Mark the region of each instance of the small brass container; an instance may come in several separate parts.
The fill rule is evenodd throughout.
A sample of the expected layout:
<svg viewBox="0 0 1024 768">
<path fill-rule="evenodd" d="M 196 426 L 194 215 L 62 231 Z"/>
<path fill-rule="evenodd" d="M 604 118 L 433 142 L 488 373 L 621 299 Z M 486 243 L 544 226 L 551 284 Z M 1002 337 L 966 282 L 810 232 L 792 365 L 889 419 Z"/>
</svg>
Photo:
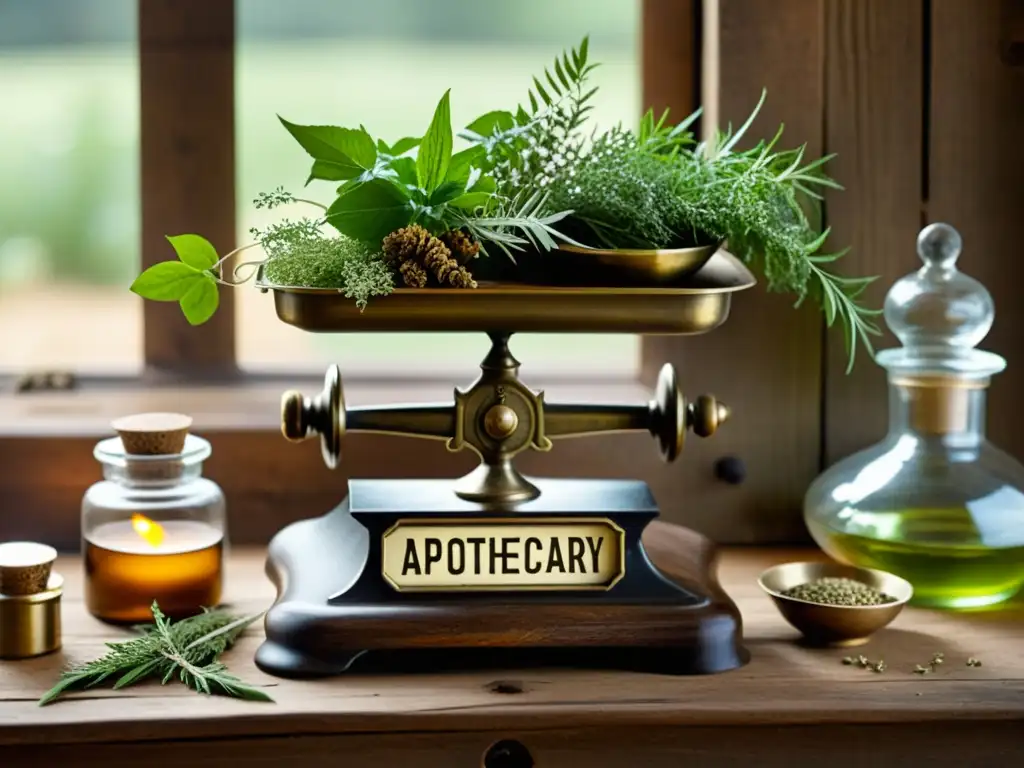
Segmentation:
<svg viewBox="0 0 1024 768">
<path fill-rule="evenodd" d="M 589 257 L 602 272 L 621 278 L 653 285 L 661 285 L 675 282 L 700 270 L 719 249 L 720 244 L 674 249 L 609 249 L 583 248 L 560 243 L 558 250 L 570 254 Z"/>
<path fill-rule="evenodd" d="M 14 595 L 0 594 L 0 659 L 24 659 L 53 652 L 61 648 L 61 600 L 63 589 L 63 579 L 58 573 L 51 573 L 43 590 L 35 593 Z"/>
<path fill-rule="evenodd" d="M 835 563 L 798 562 L 779 565 L 765 571 L 759 579 L 759 585 L 771 598 L 785 619 L 805 636 L 806 640 L 813 645 L 832 646 L 854 646 L 866 643 L 872 634 L 892 622 L 914 594 L 912 586 L 908 581 L 887 572 Z M 820 604 L 786 596 L 782 593 L 794 587 L 826 577 L 847 578 L 861 582 L 895 598 L 895 602 L 871 606 L 837 606 Z"/>
</svg>

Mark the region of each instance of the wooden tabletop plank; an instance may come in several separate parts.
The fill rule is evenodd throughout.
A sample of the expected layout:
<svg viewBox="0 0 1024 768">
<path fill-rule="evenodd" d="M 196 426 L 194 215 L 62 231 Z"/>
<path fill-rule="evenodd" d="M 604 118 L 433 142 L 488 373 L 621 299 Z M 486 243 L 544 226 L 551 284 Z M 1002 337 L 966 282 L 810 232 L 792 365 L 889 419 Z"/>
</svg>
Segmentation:
<svg viewBox="0 0 1024 768">
<path fill-rule="evenodd" d="M 233 673 L 268 690 L 277 703 L 267 704 L 201 696 L 176 685 L 146 684 L 120 691 L 92 690 L 40 709 L 35 701 L 55 680 L 63 663 L 92 659 L 103 652 L 103 643 L 123 634 L 88 616 L 81 598 L 81 564 L 75 558 L 62 558 L 56 567 L 66 577 L 64 651 L 34 660 L 0 663 L 0 745 L 195 738 L 418 731 L 575 728 L 636 725 L 663 726 L 797 725 L 990 720 L 1024 720 L 1024 602 L 1003 610 L 965 614 L 909 609 L 857 653 L 886 660 L 889 668 L 881 675 L 840 663 L 849 650 L 804 648 L 756 584 L 757 574 L 773 563 L 816 557 L 801 551 L 737 549 L 724 552 L 720 568 L 721 580 L 742 611 L 751 663 L 740 670 L 708 677 L 675 677 L 607 671 L 539 670 L 497 670 L 462 673 L 377 676 L 358 675 L 311 681 L 282 680 L 259 672 L 252 661 L 263 631 L 254 626 L 224 658 Z M 263 552 L 241 549 L 230 556 L 226 597 L 238 612 L 260 611 L 271 604 L 275 592 L 263 573 Z M 913 674 L 914 665 L 926 663 L 936 651 L 945 654 L 946 663 L 927 678 Z M 496 693 L 491 689 L 497 680 L 515 680 L 524 690 L 519 694 Z M 968 668 L 964 662 L 971 656 L 983 659 L 983 668 Z"/>
</svg>

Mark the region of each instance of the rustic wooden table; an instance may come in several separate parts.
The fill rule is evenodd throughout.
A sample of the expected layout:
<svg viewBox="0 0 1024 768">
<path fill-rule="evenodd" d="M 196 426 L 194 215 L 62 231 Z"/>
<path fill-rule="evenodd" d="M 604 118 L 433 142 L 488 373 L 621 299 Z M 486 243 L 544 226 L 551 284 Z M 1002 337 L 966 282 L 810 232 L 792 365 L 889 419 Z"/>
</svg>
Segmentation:
<svg viewBox="0 0 1024 768">
<path fill-rule="evenodd" d="M 521 742 L 537 766 L 638 767 L 726 765 L 789 766 L 828 762 L 830 768 L 849 765 L 993 765 L 1024 754 L 1024 601 L 997 612 L 954 614 L 909 609 L 858 652 L 887 661 L 888 669 L 879 674 L 840 663 L 848 651 L 805 649 L 756 585 L 757 574 L 773 563 L 814 556 L 806 552 L 734 549 L 724 552 L 720 568 L 723 584 L 741 607 L 752 661 L 745 668 L 717 676 L 680 678 L 611 672 L 503 670 L 468 673 L 361 677 L 299 682 L 276 679 L 258 672 L 252 660 L 262 632 L 254 627 L 225 658 L 234 673 L 269 690 L 277 703 L 253 703 L 195 694 L 177 685 L 145 685 L 120 691 L 90 690 L 41 709 L 35 704 L 67 661 L 92 659 L 119 633 L 87 615 L 81 599 L 80 561 L 63 557 L 56 566 L 66 579 L 63 652 L 48 657 L 0 664 L 0 766 L 81 766 L 187 765 L 194 768 L 232 764 L 420 768 L 477 768 L 491 745 L 503 739 Z M 267 608 L 275 593 L 263 574 L 263 552 L 242 550 L 231 555 L 227 597 L 242 612 Z M 913 668 L 941 650 L 946 664 L 926 677 L 913 674 Z M 512 760 L 488 765 L 515 768 L 530 763 Z M 970 656 L 982 659 L 981 669 L 965 666 Z"/>
</svg>

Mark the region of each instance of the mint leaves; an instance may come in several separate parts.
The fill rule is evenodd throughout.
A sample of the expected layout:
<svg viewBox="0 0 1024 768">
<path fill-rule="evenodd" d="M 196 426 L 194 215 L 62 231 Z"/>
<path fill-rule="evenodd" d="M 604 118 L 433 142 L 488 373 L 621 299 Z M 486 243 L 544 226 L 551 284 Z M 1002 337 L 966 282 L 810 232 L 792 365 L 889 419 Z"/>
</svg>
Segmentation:
<svg viewBox="0 0 1024 768">
<path fill-rule="evenodd" d="M 280 121 L 307 153 L 315 160 L 307 183 L 315 179 L 335 181 L 352 179 L 373 168 L 377 157 L 377 148 L 369 134 L 363 129 L 351 129 L 332 126 L 306 126 L 294 124 L 280 117 Z"/>
<path fill-rule="evenodd" d="M 386 235 L 410 223 L 414 217 L 414 211 L 409 195 L 401 186 L 386 179 L 379 178 L 357 184 L 337 198 L 326 214 L 327 221 L 342 233 L 354 239 L 379 244 Z"/>
<path fill-rule="evenodd" d="M 160 262 L 145 270 L 132 284 L 131 291 L 144 298 L 157 301 L 178 301 L 185 317 L 191 325 L 202 325 L 213 315 L 219 305 L 219 296 L 217 283 L 211 271 L 218 263 L 218 255 L 212 244 L 203 237 L 193 234 L 167 237 L 180 260 Z"/>
<path fill-rule="evenodd" d="M 453 142 L 449 99 L 450 91 L 446 91 L 436 109 L 431 123 L 419 147 L 416 168 L 419 187 L 429 194 L 441 184 L 447 173 L 452 154 Z"/>
<path fill-rule="evenodd" d="M 421 223 L 433 232 L 460 227 L 468 214 L 491 205 L 496 189 L 495 178 L 483 175 L 480 166 L 485 159 L 486 148 L 475 145 L 454 154 L 449 90 L 440 99 L 428 128 L 422 138 L 405 137 L 390 145 L 382 139 L 373 140 L 361 125 L 359 129 L 324 126 L 300 126 L 281 119 L 283 125 L 314 160 L 309 178 L 345 182 L 337 190 L 337 198 L 327 211 L 326 221 L 344 235 L 377 247 L 388 234 L 413 223 Z M 492 113 L 487 122 L 504 124 L 511 120 L 509 113 Z"/>
<path fill-rule="evenodd" d="M 178 255 L 181 261 L 195 269 L 200 270 L 210 269 L 215 266 L 218 260 L 217 252 L 211 243 L 201 236 L 190 234 L 171 236 L 167 238 Z"/>
</svg>

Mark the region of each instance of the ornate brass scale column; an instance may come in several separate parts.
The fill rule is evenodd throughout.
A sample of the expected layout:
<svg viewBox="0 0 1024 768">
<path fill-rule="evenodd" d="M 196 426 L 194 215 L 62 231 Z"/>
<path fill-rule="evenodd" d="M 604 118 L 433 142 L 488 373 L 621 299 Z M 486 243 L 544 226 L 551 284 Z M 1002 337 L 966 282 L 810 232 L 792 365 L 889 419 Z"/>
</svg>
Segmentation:
<svg viewBox="0 0 1024 768">
<path fill-rule="evenodd" d="M 653 435 L 666 462 L 680 455 L 687 431 L 708 438 L 730 416 L 727 408 L 709 395 L 686 401 L 670 364 L 662 369 L 652 401 L 638 405 L 585 405 L 548 403 L 519 379 L 519 364 L 509 349 L 510 332 L 491 329 L 525 327 L 531 330 L 701 333 L 726 319 L 731 293 L 754 284 L 748 271 L 722 251 L 684 285 L 667 288 L 556 288 L 497 286 L 468 291 L 402 289 L 360 313 L 334 292 L 271 286 L 280 318 L 306 330 L 486 330 L 492 343 L 476 381 L 447 404 L 346 408 L 338 366 L 330 366 L 318 396 L 288 391 L 282 399 L 282 431 L 292 442 L 318 436 L 326 465 L 338 467 L 346 432 L 372 432 L 444 440 L 448 451 L 472 450 L 481 458 L 480 466 L 458 481 L 427 479 L 350 480 L 348 497 L 329 514 L 290 525 L 271 541 L 267 568 L 280 593 L 266 620 L 267 639 L 256 656 L 261 669 L 279 675 L 324 675 L 358 669 L 362 663 L 399 656 L 464 661 L 490 650 L 489 664 L 526 656 L 528 663 L 558 660 L 568 653 L 573 663 L 596 663 L 677 673 L 715 672 L 743 663 L 738 611 L 715 581 L 711 543 L 687 530 L 654 521 L 659 512 L 645 482 L 629 480 L 526 478 L 515 469 L 513 458 L 525 450 L 551 451 L 555 440 L 601 433 L 645 431 Z"/>
</svg>

